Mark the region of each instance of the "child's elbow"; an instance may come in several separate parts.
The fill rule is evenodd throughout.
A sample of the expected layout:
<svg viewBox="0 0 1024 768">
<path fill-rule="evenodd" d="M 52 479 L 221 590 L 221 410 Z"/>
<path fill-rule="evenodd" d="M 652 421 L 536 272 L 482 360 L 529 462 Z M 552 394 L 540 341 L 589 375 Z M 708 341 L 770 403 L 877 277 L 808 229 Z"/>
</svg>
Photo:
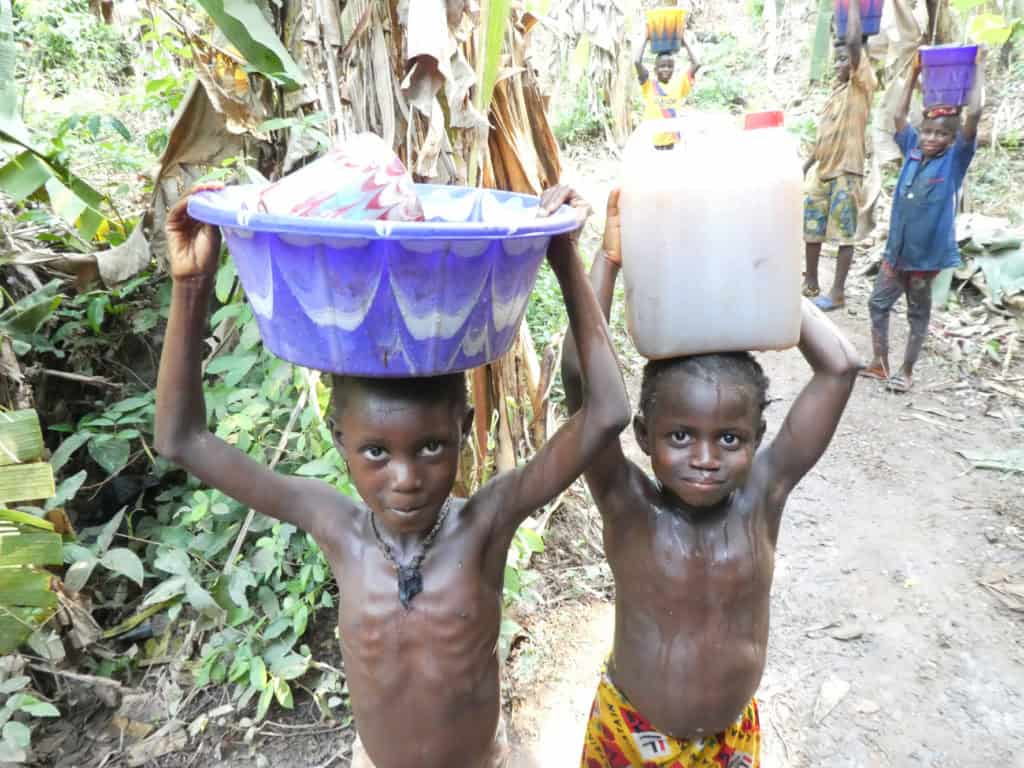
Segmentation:
<svg viewBox="0 0 1024 768">
<path fill-rule="evenodd" d="M 847 349 L 842 359 L 838 362 L 833 371 L 833 375 L 851 382 L 855 381 L 858 375 L 865 367 L 865 363 L 859 354 L 853 349 Z"/>
<path fill-rule="evenodd" d="M 604 440 L 611 440 L 617 438 L 630 423 L 632 415 L 627 396 L 623 385 L 622 391 L 608 402 L 598 420 L 598 426 Z"/>
<path fill-rule="evenodd" d="M 174 464 L 182 466 L 186 463 L 190 453 L 190 437 L 188 433 L 172 425 L 167 425 L 158 418 L 154 428 L 154 450 L 164 459 Z"/>
<path fill-rule="evenodd" d="M 176 464 L 180 464 L 183 452 L 180 441 L 176 440 L 169 436 L 169 432 L 157 425 L 154 435 L 154 449 L 158 455 L 170 462 Z"/>
</svg>

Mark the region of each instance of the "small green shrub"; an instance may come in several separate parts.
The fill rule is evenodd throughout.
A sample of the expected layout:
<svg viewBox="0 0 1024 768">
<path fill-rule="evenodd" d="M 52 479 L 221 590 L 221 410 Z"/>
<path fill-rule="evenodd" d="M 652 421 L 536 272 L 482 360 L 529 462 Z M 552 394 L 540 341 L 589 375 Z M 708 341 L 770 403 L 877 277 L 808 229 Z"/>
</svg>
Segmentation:
<svg viewBox="0 0 1024 768">
<path fill-rule="evenodd" d="M 584 140 L 598 137 L 602 135 L 607 118 L 607 109 L 601 105 L 596 110 L 591 100 L 590 85 L 585 79 L 578 84 L 574 100 L 568 110 L 561 113 L 556 117 L 553 131 L 556 138 L 561 145 L 577 143 Z"/>
</svg>

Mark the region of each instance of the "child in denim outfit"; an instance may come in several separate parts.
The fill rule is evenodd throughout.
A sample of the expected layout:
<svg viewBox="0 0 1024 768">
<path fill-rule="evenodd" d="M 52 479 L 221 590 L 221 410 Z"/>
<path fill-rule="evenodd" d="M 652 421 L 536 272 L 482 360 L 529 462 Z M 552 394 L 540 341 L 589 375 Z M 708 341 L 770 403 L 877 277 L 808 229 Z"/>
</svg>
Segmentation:
<svg viewBox="0 0 1024 768">
<path fill-rule="evenodd" d="M 889 235 L 884 258 L 869 305 L 872 331 L 873 359 L 861 375 L 886 381 L 891 392 L 907 392 L 912 388 L 914 366 L 920 354 L 928 329 L 931 311 L 931 284 L 938 271 L 961 264 L 955 233 L 955 214 L 962 183 L 975 152 L 977 130 L 982 111 L 984 84 L 984 56 L 979 54 L 974 85 L 968 99 L 967 116 L 961 127 L 960 107 L 935 106 L 925 110 L 924 120 L 918 132 L 907 121 L 912 94 L 920 73 L 920 63 L 917 59 L 896 122 L 895 139 L 905 158 L 894 196 Z M 906 294 L 909 333 L 903 366 L 897 374 L 890 377 L 888 332 L 890 312 L 900 296 Z"/>
</svg>

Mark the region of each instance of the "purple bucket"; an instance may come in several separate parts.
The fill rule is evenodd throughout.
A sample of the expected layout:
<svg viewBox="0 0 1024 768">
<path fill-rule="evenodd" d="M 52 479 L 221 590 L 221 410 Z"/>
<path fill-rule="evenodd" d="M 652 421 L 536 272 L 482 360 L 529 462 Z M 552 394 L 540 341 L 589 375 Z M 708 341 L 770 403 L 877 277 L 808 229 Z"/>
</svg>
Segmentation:
<svg viewBox="0 0 1024 768">
<path fill-rule="evenodd" d="M 880 31 L 882 17 L 884 5 L 884 0 L 860 0 L 862 30 L 865 35 L 877 35 Z M 837 36 L 842 39 L 846 36 L 850 0 L 837 0 L 835 12 Z"/>
<path fill-rule="evenodd" d="M 941 105 L 954 106 L 966 105 L 969 93 L 974 83 L 978 46 L 943 45 L 922 47 L 920 51 L 922 71 L 923 96 L 924 106 L 929 107 Z"/>
<path fill-rule="evenodd" d="M 450 186 L 415 185 L 428 221 L 420 222 L 353 221 L 304 218 L 260 213 L 254 209 L 260 187 L 238 186 L 192 196 L 187 209 L 195 219 L 221 226 L 266 346 L 277 356 L 300 365 L 333 373 L 379 377 L 432 376 L 474 368 L 497 359 L 507 351 L 515 337 L 551 237 L 577 227 L 575 214 L 566 206 L 548 218 L 537 218 L 538 199 L 528 195 Z"/>
</svg>

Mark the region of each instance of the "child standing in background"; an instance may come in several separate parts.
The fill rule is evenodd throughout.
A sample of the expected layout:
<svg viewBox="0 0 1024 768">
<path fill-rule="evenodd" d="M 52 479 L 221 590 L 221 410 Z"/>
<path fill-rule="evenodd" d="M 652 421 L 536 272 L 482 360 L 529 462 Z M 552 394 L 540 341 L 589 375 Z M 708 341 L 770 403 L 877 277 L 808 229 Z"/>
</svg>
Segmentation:
<svg viewBox="0 0 1024 768">
<path fill-rule="evenodd" d="M 909 392 L 913 383 L 913 370 L 927 334 L 931 311 L 931 285 L 938 271 L 961 264 L 955 233 L 955 214 L 962 183 L 976 150 L 976 139 L 984 98 L 984 55 L 982 51 L 978 57 L 974 84 L 968 99 L 968 115 L 962 126 L 959 106 L 937 106 L 926 109 L 919 132 L 908 123 L 911 98 L 920 74 L 920 60 L 917 56 L 896 121 L 895 139 L 905 159 L 894 195 L 889 234 L 884 258 L 869 304 L 872 334 L 873 360 L 861 374 L 866 377 L 886 380 L 891 392 Z M 895 376 L 889 377 L 889 315 L 896 301 L 906 294 L 909 331 L 903 366 Z"/>
<path fill-rule="evenodd" d="M 879 84 L 863 50 L 862 24 L 858 2 L 851 2 L 845 39 L 836 43 L 835 58 L 837 85 L 823 109 L 819 121 L 817 143 L 811 156 L 804 165 L 804 175 L 816 164 L 816 171 L 807 184 L 804 212 L 804 231 L 806 268 L 803 292 L 823 311 L 832 311 L 845 305 L 845 283 L 852 261 L 857 228 L 866 151 L 866 134 L 873 94 Z M 839 246 L 832 288 L 828 294 L 820 296 L 818 269 L 822 245 L 827 240 L 835 240 Z"/>
<path fill-rule="evenodd" d="M 671 53 L 658 53 L 655 62 L 655 77 L 653 81 L 642 59 L 650 38 L 646 37 L 636 59 L 635 65 L 645 104 L 644 120 L 674 119 L 679 116 L 684 101 L 692 90 L 695 77 L 701 66 L 684 35 L 681 42 L 687 52 L 690 62 L 690 69 L 685 73 L 675 74 L 675 59 Z M 675 133 L 661 133 L 654 137 L 654 145 L 660 149 L 671 149 L 679 137 Z"/>
</svg>

